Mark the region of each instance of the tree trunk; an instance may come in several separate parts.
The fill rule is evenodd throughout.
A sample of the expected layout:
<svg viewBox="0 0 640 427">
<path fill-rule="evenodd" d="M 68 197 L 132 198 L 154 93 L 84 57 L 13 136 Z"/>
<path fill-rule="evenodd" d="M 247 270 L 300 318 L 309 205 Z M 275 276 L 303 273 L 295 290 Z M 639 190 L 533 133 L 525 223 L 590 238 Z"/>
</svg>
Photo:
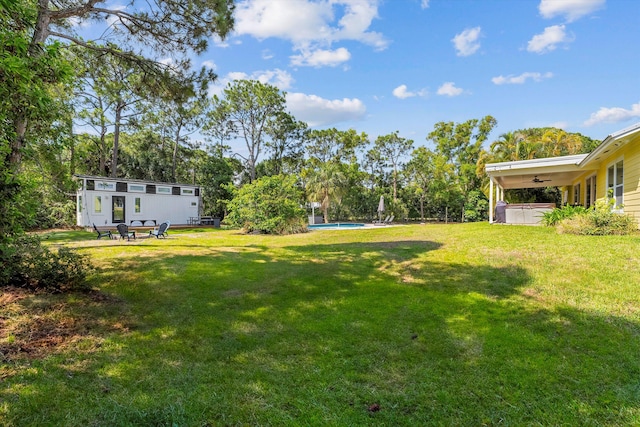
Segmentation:
<svg viewBox="0 0 640 427">
<path fill-rule="evenodd" d="M 393 177 L 393 198 L 394 202 L 397 202 L 397 171 L 395 167 L 394 166 Z"/>
<path fill-rule="evenodd" d="M 27 121 L 25 117 L 20 117 L 15 120 L 14 124 L 16 131 L 16 136 L 13 141 L 11 145 L 11 151 L 9 155 L 9 166 L 10 170 L 15 171 L 19 170 L 22 154 L 22 150 L 24 143 L 27 125 Z"/>
<path fill-rule="evenodd" d="M 112 164 L 111 177 L 116 178 L 117 176 L 117 167 L 118 159 L 119 141 L 122 110 L 124 106 L 123 102 L 118 102 L 115 111 L 114 141 L 113 145 L 112 160 Z"/>
<path fill-rule="evenodd" d="M 30 57 L 36 57 L 40 55 L 42 51 L 41 46 L 48 36 L 50 23 L 49 0 L 38 0 L 38 14 L 33 36 L 28 51 Z M 16 135 L 10 146 L 9 161 L 9 169 L 15 171 L 19 169 L 21 161 L 28 121 L 24 115 L 18 115 L 14 121 L 14 126 Z"/>
<path fill-rule="evenodd" d="M 174 144 L 174 148 L 172 156 L 172 176 L 173 182 L 177 182 L 176 174 L 177 162 L 177 157 L 179 145 L 181 128 L 182 126 L 180 123 L 177 127 Z"/>
</svg>

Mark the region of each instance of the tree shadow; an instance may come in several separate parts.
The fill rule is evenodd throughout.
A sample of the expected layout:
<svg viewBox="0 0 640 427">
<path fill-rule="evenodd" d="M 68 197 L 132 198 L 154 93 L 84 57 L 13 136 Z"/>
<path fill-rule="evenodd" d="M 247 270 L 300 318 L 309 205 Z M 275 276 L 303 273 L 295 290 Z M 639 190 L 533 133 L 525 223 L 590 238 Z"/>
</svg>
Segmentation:
<svg viewBox="0 0 640 427">
<path fill-rule="evenodd" d="M 67 415 L 58 406 L 46 407 L 46 395 L 54 389 L 71 402 L 87 395 L 88 403 L 69 410 L 91 425 L 116 419 L 119 424 L 290 424 L 424 425 L 429 424 L 626 424 L 638 419 L 640 397 L 639 324 L 618 317 L 545 304 L 529 287 L 532 279 L 526 270 L 516 265 L 500 267 L 434 261 L 428 254 L 442 246 L 436 241 L 410 241 L 316 244 L 271 248 L 259 245 L 218 248 L 190 246 L 188 253 L 114 259 L 101 273 L 99 286 L 105 293 L 116 295 L 128 307 L 106 315 L 106 323 L 127 322 L 127 329 L 105 335 L 103 348 L 84 354 L 71 351 L 44 363 L 43 373 L 5 378 L 13 385 L 0 394 L 9 405 L 6 418 L 13 421 L 25 415 L 27 397 L 53 423 Z"/>
</svg>

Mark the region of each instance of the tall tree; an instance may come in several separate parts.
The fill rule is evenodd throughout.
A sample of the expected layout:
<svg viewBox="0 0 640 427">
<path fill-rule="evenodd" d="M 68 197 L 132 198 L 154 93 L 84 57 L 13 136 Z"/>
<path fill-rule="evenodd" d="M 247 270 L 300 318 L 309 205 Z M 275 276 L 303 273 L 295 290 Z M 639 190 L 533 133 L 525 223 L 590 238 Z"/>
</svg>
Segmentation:
<svg viewBox="0 0 640 427">
<path fill-rule="evenodd" d="M 242 138 L 245 142 L 247 150 L 247 155 L 242 157 L 246 164 L 251 182 L 256 179 L 256 166 L 264 145 L 268 130 L 281 114 L 285 112 L 285 95 L 277 87 L 254 80 L 237 80 L 228 84 L 223 93 L 223 97 L 214 96 L 212 110 L 208 118 L 216 124 L 209 124 L 209 128 L 218 129 L 225 128 L 229 134 Z"/>
<path fill-rule="evenodd" d="M 184 54 L 190 50 L 200 53 L 206 49 L 209 37 L 215 34 L 224 37 L 233 28 L 233 0 L 202 0 L 190 3 L 188 8 L 184 6 L 184 2 L 176 0 L 155 0 L 138 4 L 134 2 L 127 8 L 120 7 L 120 3 L 96 0 L 67 0 L 60 2 L 49 0 L 38 0 L 33 13 L 20 15 L 20 19 L 13 19 L 25 27 L 20 30 L 28 36 L 24 57 L 33 60 L 44 57 L 50 52 L 47 41 L 51 37 L 110 55 L 127 58 L 143 64 L 151 61 L 135 53 L 142 46 L 156 53 L 172 53 Z M 83 23 L 107 22 L 107 18 L 112 22 L 109 34 L 114 39 L 114 43 L 107 45 L 96 45 L 85 41 L 74 32 L 75 28 L 81 27 Z M 14 121 L 14 136 L 11 143 L 9 160 L 12 168 L 17 168 L 20 162 L 20 155 L 24 145 L 28 122 L 30 118 L 28 112 L 18 112 Z"/>
<path fill-rule="evenodd" d="M 403 138 L 398 135 L 398 130 L 390 134 L 379 136 L 376 140 L 372 150 L 378 151 L 381 157 L 391 169 L 393 193 L 393 197 L 394 203 L 398 198 L 397 194 L 398 176 L 399 170 L 402 166 L 401 159 L 410 153 L 413 147 L 413 140 Z"/>
<path fill-rule="evenodd" d="M 202 128 L 209 103 L 207 96 L 208 84 L 215 79 L 215 75 L 209 70 L 202 68 L 199 73 L 192 73 L 175 75 L 169 74 L 166 79 L 166 83 L 160 86 L 161 91 L 155 95 L 157 102 L 147 103 L 145 122 L 164 136 L 166 135 L 172 142 L 171 179 L 175 182 L 179 181 L 177 173 L 179 152 L 181 148 L 189 145 L 189 136 L 194 134 Z"/>
<path fill-rule="evenodd" d="M 425 201 L 429 193 L 430 188 L 434 183 L 436 173 L 435 168 L 434 153 L 422 145 L 413 151 L 411 157 L 404 170 L 409 182 L 410 187 L 413 187 L 414 191 L 419 197 L 420 220 L 424 221 L 425 217 Z"/>
<path fill-rule="evenodd" d="M 271 122 L 267 132 L 271 138 L 264 143 L 268 151 L 271 155 L 270 159 L 271 169 L 270 174 L 274 175 L 299 170 L 298 166 L 301 162 L 303 158 L 302 148 L 308 127 L 306 123 L 296 120 L 290 113 L 280 112 Z M 291 171 L 285 171 L 285 168 L 288 163 L 290 167 Z"/>
<path fill-rule="evenodd" d="M 320 201 L 326 223 L 329 219 L 329 208 L 333 202 L 338 202 L 345 193 L 349 182 L 348 177 L 352 175 L 350 170 L 357 161 L 356 151 L 368 143 L 368 136 L 364 133 L 358 134 L 355 130 L 341 131 L 334 128 L 322 130 L 311 130 L 307 136 L 305 150 L 308 156 L 307 165 L 303 171 L 302 177 L 308 192 L 309 201 Z"/>
<path fill-rule="evenodd" d="M 461 195 L 458 211 L 460 217 L 464 222 L 464 206 L 471 191 L 480 188 L 482 180 L 476 173 L 477 165 L 483 151 L 482 146 L 497 122 L 492 116 L 486 116 L 481 119 L 472 119 L 462 123 L 456 124 L 452 122 L 440 122 L 435 125 L 433 131 L 428 134 L 427 139 L 433 141 L 436 145 L 436 152 L 445 157 L 455 170 L 456 183 Z"/>
</svg>

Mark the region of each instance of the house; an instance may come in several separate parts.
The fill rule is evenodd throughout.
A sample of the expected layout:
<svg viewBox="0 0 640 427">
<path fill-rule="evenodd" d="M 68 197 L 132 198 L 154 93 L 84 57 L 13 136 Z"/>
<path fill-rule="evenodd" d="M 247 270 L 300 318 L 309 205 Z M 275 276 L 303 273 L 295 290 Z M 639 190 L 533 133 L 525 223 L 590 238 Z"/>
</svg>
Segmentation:
<svg viewBox="0 0 640 427">
<path fill-rule="evenodd" d="M 586 154 L 488 164 L 484 168 L 490 179 L 490 203 L 489 212 L 490 222 L 494 222 L 494 210 L 497 202 L 504 199 L 504 189 L 545 187 L 550 186 L 561 187 L 564 204 L 591 206 L 599 199 L 604 199 L 610 194 L 615 199 L 616 209 L 620 212 L 631 215 L 640 223 L 640 122 L 634 125 L 609 135 L 592 153 Z M 509 215 L 509 209 L 536 209 L 538 214 L 533 214 L 532 223 L 539 222 L 542 213 L 551 208 L 547 207 L 537 209 L 535 205 L 522 204 L 507 207 L 506 222 L 519 223 L 515 215 Z"/>
<path fill-rule="evenodd" d="M 156 182 L 139 180 L 99 177 L 95 176 L 74 175 L 79 182 L 79 187 L 77 191 L 77 225 L 86 227 L 97 226 L 114 226 L 120 223 L 149 226 L 156 225 L 168 220 L 173 224 L 191 224 L 194 218 L 199 216 L 201 202 L 200 197 L 200 188 L 194 185 Z"/>
</svg>

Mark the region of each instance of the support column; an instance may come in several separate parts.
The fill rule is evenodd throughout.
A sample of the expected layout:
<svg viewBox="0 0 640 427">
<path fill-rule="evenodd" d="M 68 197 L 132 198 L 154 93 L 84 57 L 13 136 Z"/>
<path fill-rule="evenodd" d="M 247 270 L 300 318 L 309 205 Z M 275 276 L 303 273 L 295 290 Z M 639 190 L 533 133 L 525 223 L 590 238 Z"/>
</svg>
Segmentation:
<svg viewBox="0 0 640 427">
<path fill-rule="evenodd" d="M 493 217 L 494 209 L 494 185 L 493 180 L 494 179 L 490 178 L 490 187 L 489 208 L 489 223 L 492 224 L 494 219 Z"/>
</svg>

